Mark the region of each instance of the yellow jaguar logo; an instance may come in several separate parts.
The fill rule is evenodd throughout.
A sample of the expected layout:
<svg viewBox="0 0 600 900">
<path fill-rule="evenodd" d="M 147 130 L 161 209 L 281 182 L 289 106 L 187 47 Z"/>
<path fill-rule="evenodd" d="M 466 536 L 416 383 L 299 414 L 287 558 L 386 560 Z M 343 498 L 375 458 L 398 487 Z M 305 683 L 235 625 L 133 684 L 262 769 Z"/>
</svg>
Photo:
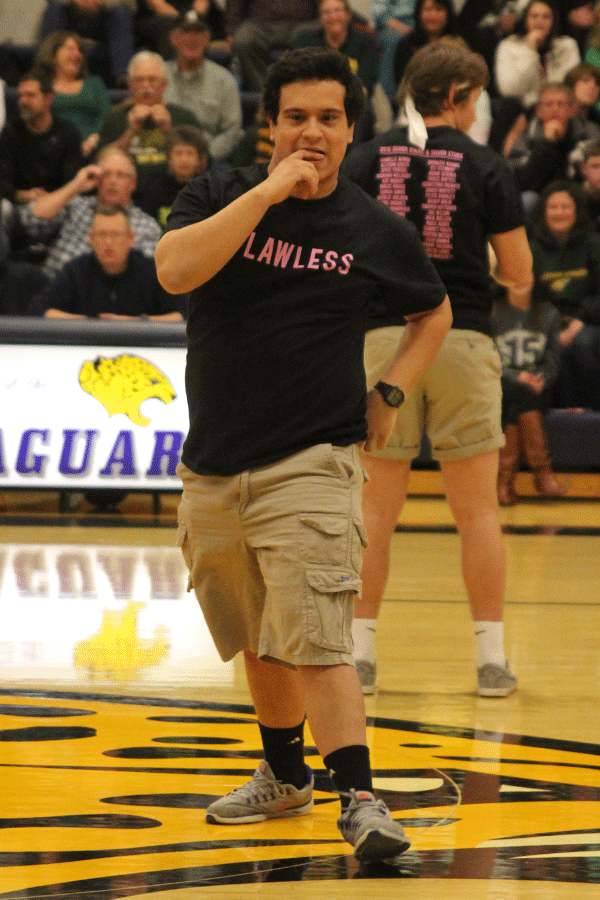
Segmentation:
<svg viewBox="0 0 600 900">
<path fill-rule="evenodd" d="M 84 363 L 79 374 L 79 382 L 82 388 L 102 404 L 110 416 L 119 413 L 125 413 L 134 424 L 145 426 L 151 421 L 139 411 L 143 401 L 153 397 L 169 404 L 176 397 L 176 393 L 166 376 L 156 366 L 142 358 L 127 353 L 111 359 L 102 357 Z"/>
</svg>

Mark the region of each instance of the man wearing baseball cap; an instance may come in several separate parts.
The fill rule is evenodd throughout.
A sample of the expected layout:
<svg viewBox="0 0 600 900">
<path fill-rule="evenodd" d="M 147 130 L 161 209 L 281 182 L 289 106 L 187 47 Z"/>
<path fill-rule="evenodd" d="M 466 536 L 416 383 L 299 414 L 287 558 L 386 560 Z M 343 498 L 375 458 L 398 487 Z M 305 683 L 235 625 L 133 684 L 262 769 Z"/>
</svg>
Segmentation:
<svg viewBox="0 0 600 900">
<path fill-rule="evenodd" d="M 165 63 L 168 82 L 165 94 L 165 101 L 175 103 L 186 108 L 195 114 L 208 140 L 211 159 L 222 159 L 229 156 L 241 138 L 242 130 L 242 116 L 239 90 L 233 75 L 224 67 L 205 57 L 205 51 L 211 36 L 206 19 L 191 8 L 178 19 L 171 30 L 170 39 L 175 52 L 175 59 Z"/>
</svg>

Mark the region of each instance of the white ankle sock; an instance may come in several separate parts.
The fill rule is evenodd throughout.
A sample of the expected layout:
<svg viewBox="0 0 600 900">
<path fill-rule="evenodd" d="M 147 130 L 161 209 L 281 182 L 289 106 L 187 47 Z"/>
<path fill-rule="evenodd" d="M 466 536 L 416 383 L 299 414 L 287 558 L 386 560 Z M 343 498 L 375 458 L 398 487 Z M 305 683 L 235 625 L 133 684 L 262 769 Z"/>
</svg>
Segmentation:
<svg viewBox="0 0 600 900">
<path fill-rule="evenodd" d="M 376 648 L 375 644 L 376 632 L 376 619 L 354 618 L 352 625 L 352 634 L 354 645 L 354 656 L 355 660 L 365 660 L 374 664 L 376 661 Z"/>
<path fill-rule="evenodd" d="M 476 647 L 476 666 L 479 668 L 488 663 L 492 663 L 503 666 L 506 664 L 506 658 L 504 652 L 504 627 L 503 622 L 489 621 L 474 621 L 474 628 Z"/>
</svg>

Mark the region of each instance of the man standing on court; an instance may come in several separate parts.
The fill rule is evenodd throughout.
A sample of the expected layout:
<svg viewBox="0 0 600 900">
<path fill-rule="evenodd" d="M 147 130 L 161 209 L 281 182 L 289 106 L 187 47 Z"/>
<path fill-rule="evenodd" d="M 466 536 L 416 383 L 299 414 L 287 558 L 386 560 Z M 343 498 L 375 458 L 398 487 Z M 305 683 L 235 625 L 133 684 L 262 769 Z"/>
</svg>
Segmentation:
<svg viewBox="0 0 600 900">
<path fill-rule="evenodd" d="M 498 265 L 498 278 L 519 290 L 529 291 L 532 280 L 532 263 L 518 185 L 505 160 L 488 147 L 475 144 L 466 134 L 475 120 L 476 105 L 489 77 L 484 59 L 447 38 L 421 48 L 409 62 L 399 93 L 408 124 L 397 126 L 356 148 L 344 161 L 343 172 L 372 195 L 418 227 L 431 260 L 447 288 L 453 308 L 453 326 L 433 364 L 408 397 L 386 449 L 362 456 L 369 478 L 364 495 L 364 512 L 370 544 L 365 559 L 362 596 L 357 604 L 353 631 L 358 669 L 365 694 L 376 690 L 375 627 L 389 569 L 390 543 L 408 491 L 411 460 L 418 455 L 424 428 L 431 443 L 432 455 L 440 464 L 446 496 L 460 536 L 462 571 L 474 625 L 478 695 L 503 698 L 516 689 L 517 679 L 510 669 L 505 655 L 503 618 L 506 566 L 497 496 L 498 448 L 502 446 L 500 360 L 492 338 L 491 312 L 493 299 L 488 244 L 492 245 Z M 365 364 L 368 384 L 375 384 L 387 367 L 402 333 L 402 321 L 377 311 L 365 341 Z"/>
<path fill-rule="evenodd" d="M 178 471 L 185 485 L 179 515 L 179 541 L 208 626 L 224 661 L 243 651 L 247 676 L 259 724 L 265 757 L 250 782 L 207 807 L 209 823 L 231 824 L 307 814 L 312 809 L 313 775 L 304 762 L 304 716 L 343 803 L 338 826 L 360 860 L 397 855 L 410 845 L 399 824 L 373 795 L 363 698 L 352 656 L 351 624 L 354 595 L 360 588 L 361 545 L 365 539 L 361 516 L 362 471 L 356 446 L 384 447 L 403 396 L 432 360 L 449 329 L 451 316 L 446 292 L 424 251 L 415 229 L 337 174 L 363 105 L 363 89 L 344 56 L 332 50 L 289 51 L 270 68 L 263 100 L 275 148 L 270 164 L 206 175 L 189 183 L 177 197 L 156 254 L 159 281 L 172 293 L 190 292 L 186 379 L 191 424 Z M 366 319 L 373 304 L 408 315 L 405 338 L 384 377 L 389 387 L 366 394 L 362 354 Z"/>
</svg>

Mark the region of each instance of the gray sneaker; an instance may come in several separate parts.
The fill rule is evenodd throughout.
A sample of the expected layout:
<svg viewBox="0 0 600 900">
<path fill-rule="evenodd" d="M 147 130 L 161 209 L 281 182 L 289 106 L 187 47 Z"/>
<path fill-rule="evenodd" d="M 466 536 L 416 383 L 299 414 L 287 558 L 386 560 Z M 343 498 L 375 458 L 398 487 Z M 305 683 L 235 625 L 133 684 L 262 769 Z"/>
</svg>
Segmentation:
<svg viewBox="0 0 600 900">
<path fill-rule="evenodd" d="M 478 669 L 478 695 L 485 697 L 504 697 L 516 690 L 518 682 L 517 678 L 510 670 L 508 662 L 504 667 L 493 663 L 488 663 Z"/>
<path fill-rule="evenodd" d="M 362 689 L 363 695 L 370 695 L 375 693 L 377 680 L 377 669 L 376 664 L 363 659 L 358 659 L 355 663 L 359 679 Z"/>
<path fill-rule="evenodd" d="M 313 796 L 314 777 L 311 769 L 306 765 L 307 784 L 300 790 L 291 785 L 278 782 L 267 762 L 262 760 L 250 781 L 214 802 L 206 809 L 206 821 L 215 824 L 243 824 L 257 822 L 272 818 L 299 816 L 309 814 L 313 807 Z"/>
<path fill-rule="evenodd" d="M 373 794 L 365 791 L 350 790 L 352 798 L 348 807 L 337 820 L 337 825 L 344 839 L 354 847 L 354 854 L 357 859 L 365 861 L 381 860 L 399 855 L 409 848 L 410 842 L 405 835 L 401 824 L 393 819 L 383 800 L 376 801 Z"/>
</svg>

